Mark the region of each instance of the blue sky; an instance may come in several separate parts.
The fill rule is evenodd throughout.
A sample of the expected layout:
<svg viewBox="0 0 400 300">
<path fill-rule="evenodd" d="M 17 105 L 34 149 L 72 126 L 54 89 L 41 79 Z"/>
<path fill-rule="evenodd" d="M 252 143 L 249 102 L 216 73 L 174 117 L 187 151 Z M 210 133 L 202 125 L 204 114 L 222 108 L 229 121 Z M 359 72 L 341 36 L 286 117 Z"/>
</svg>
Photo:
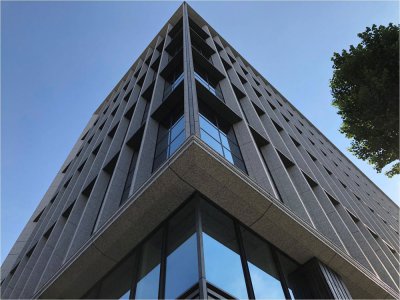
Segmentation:
<svg viewBox="0 0 400 300">
<path fill-rule="evenodd" d="M 3 260 L 47 189 L 93 112 L 178 7 L 181 2 L 1 2 L 1 23 L 2 27 L 1 54 L 2 141 L 1 238 L 2 245 L 1 254 Z M 398 2 L 311 2 L 188 2 L 191 6 L 288 99 L 348 157 L 391 198 L 399 204 L 399 178 L 387 179 L 383 174 L 378 174 L 366 163 L 356 159 L 346 150 L 350 143 L 338 130 L 341 121 L 334 108 L 330 104 L 329 80 L 332 74 L 331 55 L 359 42 L 356 34 L 374 23 L 386 25 L 390 22 L 399 23 Z"/>
</svg>

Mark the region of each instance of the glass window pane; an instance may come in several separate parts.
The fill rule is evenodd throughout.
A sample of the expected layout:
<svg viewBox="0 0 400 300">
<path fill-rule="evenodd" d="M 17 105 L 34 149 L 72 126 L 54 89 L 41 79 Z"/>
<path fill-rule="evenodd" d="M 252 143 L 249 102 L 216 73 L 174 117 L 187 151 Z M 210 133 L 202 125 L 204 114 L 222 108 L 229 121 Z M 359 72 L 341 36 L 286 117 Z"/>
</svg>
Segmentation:
<svg viewBox="0 0 400 300">
<path fill-rule="evenodd" d="M 176 136 L 180 134 L 184 129 L 184 120 L 183 115 L 171 128 L 170 137 L 171 135 L 170 141 L 174 140 Z"/>
<path fill-rule="evenodd" d="M 187 205 L 183 210 L 173 217 L 169 223 L 168 233 L 167 250 L 166 276 L 165 299 L 175 299 L 179 297 L 193 286 L 198 283 L 199 278 L 198 269 L 197 244 L 195 229 L 195 219 L 194 208 L 192 204 Z"/>
<path fill-rule="evenodd" d="M 271 252 L 270 247 L 267 243 L 249 231 L 242 228 L 242 236 L 249 267 L 250 275 L 256 299 L 285 299 L 285 297 L 276 268 Z"/>
<path fill-rule="evenodd" d="M 203 240 L 206 280 L 220 289 L 236 298 L 243 299 L 248 298 L 244 276 L 241 261 L 239 254 L 237 241 L 232 220 L 215 208 L 204 202 L 202 206 Z"/>
<path fill-rule="evenodd" d="M 289 279 L 291 278 L 290 274 L 296 271 L 299 266 L 298 264 L 291 259 L 284 255 L 280 253 L 278 253 L 279 261 L 285 277 L 289 289 L 289 293 L 291 297 L 291 299 L 295 299 L 294 294 L 296 294 L 296 290 L 294 289 L 295 285 L 295 283 Z"/>
<path fill-rule="evenodd" d="M 133 254 L 123 261 L 111 272 L 103 279 L 101 284 L 100 291 L 97 297 L 103 299 L 129 299 L 130 290 L 133 282 L 133 278 L 135 270 L 136 258 L 134 254 Z"/>
<path fill-rule="evenodd" d="M 207 133 L 205 131 L 201 130 L 201 139 L 205 142 L 212 148 L 216 151 L 223 156 L 224 155 L 223 153 L 221 144 L 219 143 Z"/>
<path fill-rule="evenodd" d="M 220 139 L 221 137 L 221 141 L 223 145 L 223 146 L 229 149 L 230 147 L 228 139 L 225 134 L 221 131 L 220 134 L 221 134 Z"/>
<path fill-rule="evenodd" d="M 201 128 L 205 131 L 211 136 L 219 142 L 220 142 L 219 132 L 217 128 L 211 124 L 211 122 L 201 115 L 200 116 L 200 128 Z"/>
<path fill-rule="evenodd" d="M 136 299 L 154 299 L 158 298 L 159 279 L 160 271 L 160 259 L 161 253 L 162 235 L 162 231 L 160 230 L 155 233 L 153 237 L 144 244 L 142 250 L 141 264 L 139 272 L 138 277 L 135 296 Z"/>
<path fill-rule="evenodd" d="M 169 156 L 171 156 L 179 147 L 184 141 L 185 139 L 185 131 L 181 131 L 181 133 L 171 142 Z"/>
<path fill-rule="evenodd" d="M 230 151 L 224 147 L 223 149 L 224 151 L 224 156 L 227 160 L 233 164 L 234 164 L 234 160 Z"/>
</svg>

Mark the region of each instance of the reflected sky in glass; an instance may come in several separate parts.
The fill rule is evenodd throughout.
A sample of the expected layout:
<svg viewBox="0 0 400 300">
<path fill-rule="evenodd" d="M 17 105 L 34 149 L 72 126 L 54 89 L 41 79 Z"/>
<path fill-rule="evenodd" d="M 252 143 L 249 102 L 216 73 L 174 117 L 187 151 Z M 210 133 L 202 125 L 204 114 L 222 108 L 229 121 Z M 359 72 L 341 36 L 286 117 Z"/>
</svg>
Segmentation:
<svg viewBox="0 0 400 300">
<path fill-rule="evenodd" d="M 280 281 L 279 281 L 251 263 L 248 263 L 250 274 L 255 295 L 256 299 L 285 299 L 285 295 L 284 295 Z"/>
<path fill-rule="evenodd" d="M 158 289 L 159 281 L 160 269 L 160 265 L 156 265 L 158 266 L 156 267 L 152 270 L 144 277 L 137 283 L 135 299 L 157 299 L 158 297 Z"/>
<path fill-rule="evenodd" d="M 244 276 L 240 258 L 238 254 L 214 239 L 205 233 L 203 233 L 204 254 L 206 277 L 209 282 L 231 295 L 240 299 L 248 299 Z"/>
<path fill-rule="evenodd" d="M 178 297 L 198 282 L 198 269 L 197 250 L 196 235 L 194 234 L 182 244 L 171 254 L 167 258 L 166 280 L 165 297 L 167 299 L 177 298 Z"/>
</svg>

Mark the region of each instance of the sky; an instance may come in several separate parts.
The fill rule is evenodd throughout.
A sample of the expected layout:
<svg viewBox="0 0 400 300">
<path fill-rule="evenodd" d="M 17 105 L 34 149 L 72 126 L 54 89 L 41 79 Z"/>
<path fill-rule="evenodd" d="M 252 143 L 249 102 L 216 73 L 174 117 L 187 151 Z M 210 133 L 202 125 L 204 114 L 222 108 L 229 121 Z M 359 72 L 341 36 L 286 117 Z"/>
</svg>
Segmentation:
<svg viewBox="0 0 400 300">
<path fill-rule="evenodd" d="M 179 6 L 180 2 L 7 2 L 1 1 L 1 215 L 1 261 L 3 261 L 50 184 L 94 111 Z M 351 142 L 338 132 L 341 120 L 332 106 L 329 84 L 332 73 L 331 55 L 359 42 L 357 34 L 373 24 L 386 25 L 390 22 L 399 23 L 399 7 L 397 2 L 264 2 L 188 2 L 192 7 L 256 69 L 296 107 L 358 167 L 394 201 L 399 204 L 399 176 L 389 179 L 382 174 L 377 174 L 370 165 L 356 158 L 346 150 Z"/>
</svg>

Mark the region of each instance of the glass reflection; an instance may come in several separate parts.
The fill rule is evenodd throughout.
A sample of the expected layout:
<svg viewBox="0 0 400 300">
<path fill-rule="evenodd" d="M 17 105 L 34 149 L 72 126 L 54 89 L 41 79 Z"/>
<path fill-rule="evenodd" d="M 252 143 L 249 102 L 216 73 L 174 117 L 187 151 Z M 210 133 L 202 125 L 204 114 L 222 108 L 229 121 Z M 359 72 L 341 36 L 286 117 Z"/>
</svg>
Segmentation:
<svg viewBox="0 0 400 300">
<path fill-rule="evenodd" d="M 214 124 L 206 117 L 200 114 L 199 118 L 200 124 L 200 133 L 201 139 L 217 152 L 227 159 L 231 163 L 235 165 L 245 172 L 246 170 L 233 130 L 230 126 L 219 124 L 217 119 L 214 120 L 216 124 Z M 224 131 L 228 131 L 228 136 Z"/>
<path fill-rule="evenodd" d="M 172 218 L 169 224 L 168 233 L 166 269 L 166 276 L 165 299 L 174 299 L 179 297 L 198 282 L 197 241 L 195 231 L 195 217 L 193 205 L 185 206 L 182 211 Z"/>
<path fill-rule="evenodd" d="M 160 273 L 160 264 L 162 239 L 162 230 L 159 230 L 154 236 L 143 245 L 142 251 L 141 264 L 137 283 L 136 288 L 135 299 L 154 299 L 158 298 L 159 281 Z"/>
<path fill-rule="evenodd" d="M 244 299 L 248 298 L 243 271 L 239 254 L 238 245 L 232 220 L 208 204 L 203 203 L 202 217 L 203 227 L 203 240 L 205 267 L 206 278 L 208 282 L 235 298 Z"/>
<path fill-rule="evenodd" d="M 246 254 L 251 279 L 256 299 L 286 299 L 279 278 L 271 252 L 270 246 L 255 235 L 242 228 L 242 236 Z"/>
</svg>

